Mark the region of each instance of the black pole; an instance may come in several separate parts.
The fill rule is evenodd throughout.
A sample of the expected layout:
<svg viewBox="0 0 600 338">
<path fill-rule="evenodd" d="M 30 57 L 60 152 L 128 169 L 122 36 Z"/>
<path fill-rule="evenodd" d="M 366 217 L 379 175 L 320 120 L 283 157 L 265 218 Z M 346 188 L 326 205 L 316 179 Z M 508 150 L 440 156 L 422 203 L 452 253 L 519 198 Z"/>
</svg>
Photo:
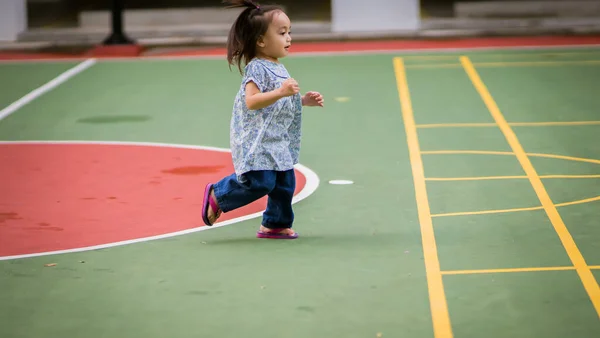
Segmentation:
<svg viewBox="0 0 600 338">
<path fill-rule="evenodd" d="M 123 18 L 124 0 L 112 0 L 112 32 L 110 36 L 103 41 L 105 45 L 131 44 L 135 43 L 133 40 L 127 37 L 123 31 Z"/>
</svg>

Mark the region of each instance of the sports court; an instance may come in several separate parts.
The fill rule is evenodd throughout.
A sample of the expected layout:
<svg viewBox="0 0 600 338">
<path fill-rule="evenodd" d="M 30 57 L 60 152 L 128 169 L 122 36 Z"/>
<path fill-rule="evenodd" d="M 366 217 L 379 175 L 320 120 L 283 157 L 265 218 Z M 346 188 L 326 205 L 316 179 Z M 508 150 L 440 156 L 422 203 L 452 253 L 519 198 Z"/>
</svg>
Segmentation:
<svg viewBox="0 0 600 338">
<path fill-rule="evenodd" d="M 168 55 L 144 58 L 11 60 L 0 61 L 0 187 L 0 337 L 8 337 L 413 337 L 600 337 L 600 227 L 600 40 L 568 38 L 554 45 L 532 39 L 521 44 L 499 39 L 477 45 L 441 43 L 429 48 L 401 48 L 389 43 L 298 45 L 298 52 L 283 61 L 303 92 L 314 89 L 325 95 L 325 108 L 304 108 L 302 142 L 295 207 L 298 241 L 255 239 L 264 199 L 226 216 L 213 228 L 204 227 L 200 214 L 204 184 L 230 173 L 229 118 L 241 75 L 229 70 L 219 50 L 207 55 Z M 329 184 L 333 180 L 350 180 L 354 184 Z"/>
</svg>

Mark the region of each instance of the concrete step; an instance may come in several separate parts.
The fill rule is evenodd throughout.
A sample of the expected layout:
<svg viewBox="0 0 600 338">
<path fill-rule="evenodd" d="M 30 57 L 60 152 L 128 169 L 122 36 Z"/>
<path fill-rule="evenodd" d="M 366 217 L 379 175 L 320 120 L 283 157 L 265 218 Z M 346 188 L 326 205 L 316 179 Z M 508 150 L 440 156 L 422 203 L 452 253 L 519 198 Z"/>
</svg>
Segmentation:
<svg viewBox="0 0 600 338">
<path fill-rule="evenodd" d="M 514 18 L 500 19 L 478 18 L 430 18 L 422 21 L 421 26 L 422 29 L 489 29 L 512 28 L 521 28 L 534 27 L 552 29 L 564 29 L 596 26 L 600 25 L 600 15 L 596 17 L 578 17 L 550 18 Z"/>
<path fill-rule="evenodd" d="M 176 25 L 162 25 L 140 26 L 126 25 L 125 31 L 128 36 L 136 40 L 153 38 L 157 39 L 170 38 L 209 38 L 227 36 L 231 25 L 230 23 L 214 23 L 212 24 Z M 24 32 L 19 35 L 19 41 L 56 41 L 80 43 L 89 43 L 94 44 L 103 41 L 110 33 L 110 27 L 89 26 L 89 27 L 55 28 L 32 29 Z M 328 22 L 294 22 L 294 36 L 304 34 L 321 33 L 331 31 L 331 24 Z"/>
<path fill-rule="evenodd" d="M 351 39 L 396 38 L 439 37 L 463 37 L 509 35 L 562 34 L 595 34 L 600 33 L 600 18 L 539 18 L 517 19 L 476 19 L 430 18 L 421 20 L 421 28 L 417 30 L 404 31 L 337 33 L 332 32 L 330 22 L 318 22 L 310 21 L 294 23 L 294 41 L 309 41 Z M 222 44 L 226 42 L 230 24 L 203 24 L 201 25 L 133 26 L 126 26 L 126 34 L 143 45 Z M 90 45 L 101 43 L 110 33 L 109 29 L 105 27 L 88 27 L 80 28 L 40 29 L 30 30 L 21 34 L 20 42 L 32 42 L 47 43 L 57 46 L 67 46 Z"/>
<path fill-rule="evenodd" d="M 123 19 L 127 24 L 135 27 L 138 26 L 167 26 L 182 25 L 205 24 L 232 24 L 243 9 L 237 8 L 211 7 L 205 7 L 203 8 L 181 8 L 159 9 L 128 9 L 123 11 Z M 78 16 L 79 26 L 84 28 L 93 27 L 109 27 L 111 20 L 111 13 L 108 11 L 81 11 Z"/>
<path fill-rule="evenodd" d="M 579 17 L 600 16 L 600 1 L 594 0 L 548 0 L 544 1 L 496 1 L 474 2 L 458 2 L 454 4 L 454 13 L 457 18 L 483 18 L 506 17 Z"/>
</svg>

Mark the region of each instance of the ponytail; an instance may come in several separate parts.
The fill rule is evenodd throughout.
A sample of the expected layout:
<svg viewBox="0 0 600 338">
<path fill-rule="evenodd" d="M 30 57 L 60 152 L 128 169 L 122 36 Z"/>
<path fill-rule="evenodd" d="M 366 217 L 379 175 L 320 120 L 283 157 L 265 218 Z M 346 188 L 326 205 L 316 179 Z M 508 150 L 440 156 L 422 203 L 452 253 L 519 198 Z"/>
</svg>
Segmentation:
<svg viewBox="0 0 600 338">
<path fill-rule="evenodd" d="M 267 14 L 277 10 L 282 11 L 282 7 L 269 5 L 267 6 L 261 6 L 257 3 L 251 0 L 223 0 L 223 4 L 228 4 L 227 8 L 245 8 L 239 15 L 233 24 L 229 32 L 227 43 L 227 59 L 231 70 L 231 65 L 236 65 L 242 74 L 242 63 L 247 64 L 256 56 L 257 41 L 265 34 L 272 19 L 272 16 Z"/>
<path fill-rule="evenodd" d="M 228 8 L 247 7 L 252 8 L 259 9 L 260 7 L 259 5 L 254 2 L 250 0 L 223 0 L 224 5 L 225 4 L 229 4 L 230 5 L 225 7 Z"/>
</svg>

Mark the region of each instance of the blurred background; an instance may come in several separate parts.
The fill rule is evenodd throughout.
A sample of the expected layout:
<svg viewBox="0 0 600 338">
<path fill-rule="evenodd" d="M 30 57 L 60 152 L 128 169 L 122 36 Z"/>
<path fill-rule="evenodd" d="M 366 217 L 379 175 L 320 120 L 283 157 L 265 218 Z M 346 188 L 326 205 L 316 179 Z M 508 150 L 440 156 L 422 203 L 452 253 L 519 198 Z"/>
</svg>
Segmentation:
<svg viewBox="0 0 600 338">
<path fill-rule="evenodd" d="M 225 9 L 221 0 L 0 0 L 0 307 L 0 338 L 125 337 L 129 338 L 196 337 L 296 338 L 315 337 L 451 337 L 454 328 L 457 338 L 503 337 L 600 338 L 600 226 L 600 0 L 276 0 L 292 19 L 293 52 L 313 54 L 284 61 L 304 90 L 317 90 L 325 96 L 326 107 L 304 112 L 301 163 L 316 173 L 299 194 L 308 198 L 296 207 L 302 239 L 296 244 L 254 243 L 256 218 L 228 228 L 118 247 L 113 246 L 199 230 L 202 188 L 234 169 L 228 155 L 208 153 L 200 145 L 228 148 L 232 103 L 242 80 L 235 67 L 228 69 L 223 46 L 239 9 Z M 240 217 L 265 208 L 265 203 L 224 217 Z M 344 186 L 328 184 L 339 179 L 355 182 Z M 141 143 L 157 148 L 125 147 Z M 66 249 L 61 255 L 37 257 Z"/>
<path fill-rule="evenodd" d="M 546 0 L 542 1 L 514 0 L 280 0 L 275 2 L 285 7 L 295 26 L 293 32 L 296 40 L 358 39 L 387 37 L 396 38 L 432 38 L 502 35 L 592 34 L 600 32 L 600 0 Z M 115 6 L 123 6 L 123 29 L 129 38 L 144 46 L 207 45 L 222 45 L 225 41 L 227 32 L 237 12 L 224 9 L 221 0 L 1 0 L 0 5 L 0 49 L 39 48 L 52 48 L 86 46 L 102 43 L 113 30 L 111 12 Z M 261 1 L 267 5 L 273 1 Z"/>
</svg>

